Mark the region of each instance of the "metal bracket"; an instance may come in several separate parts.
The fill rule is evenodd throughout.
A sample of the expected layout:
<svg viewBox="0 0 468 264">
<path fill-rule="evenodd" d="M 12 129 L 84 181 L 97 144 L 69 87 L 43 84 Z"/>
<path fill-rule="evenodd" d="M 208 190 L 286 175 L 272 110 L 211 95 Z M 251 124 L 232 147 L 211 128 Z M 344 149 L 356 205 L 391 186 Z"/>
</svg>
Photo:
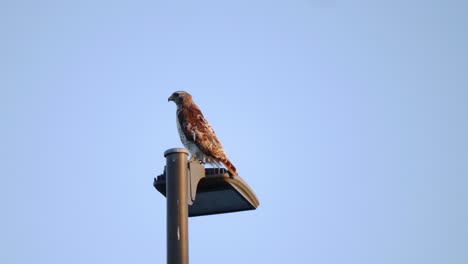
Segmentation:
<svg viewBox="0 0 468 264">
<path fill-rule="evenodd" d="M 197 161 L 189 161 L 188 164 L 188 185 L 190 194 L 187 201 L 189 205 L 192 205 L 195 200 L 197 189 L 198 183 L 199 183 L 201 179 L 205 177 L 205 169 L 203 165 L 202 165 Z"/>
</svg>

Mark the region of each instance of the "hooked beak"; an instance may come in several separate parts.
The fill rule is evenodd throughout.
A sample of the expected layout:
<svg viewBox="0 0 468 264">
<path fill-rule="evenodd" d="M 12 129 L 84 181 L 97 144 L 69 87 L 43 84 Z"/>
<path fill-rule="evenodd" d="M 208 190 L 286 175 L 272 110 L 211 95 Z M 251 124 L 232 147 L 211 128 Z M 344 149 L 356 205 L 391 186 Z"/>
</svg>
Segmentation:
<svg viewBox="0 0 468 264">
<path fill-rule="evenodd" d="M 168 102 L 173 101 L 174 101 L 173 95 L 172 95 L 168 98 Z"/>
</svg>

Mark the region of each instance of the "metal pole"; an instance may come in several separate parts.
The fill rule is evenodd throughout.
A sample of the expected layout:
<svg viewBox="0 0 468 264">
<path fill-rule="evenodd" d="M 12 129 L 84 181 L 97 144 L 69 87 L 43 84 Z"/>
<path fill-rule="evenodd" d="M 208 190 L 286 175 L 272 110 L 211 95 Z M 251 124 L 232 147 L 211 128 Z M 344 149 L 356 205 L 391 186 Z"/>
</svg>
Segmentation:
<svg viewBox="0 0 468 264">
<path fill-rule="evenodd" d="M 187 170 L 188 165 L 187 160 L 188 153 L 185 149 L 177 148 L 167 150 L 164 154 L 166 158 L 166 189 L 167 211 L 167 264 L 188 264 L 188 186 Z"/>
</svg>

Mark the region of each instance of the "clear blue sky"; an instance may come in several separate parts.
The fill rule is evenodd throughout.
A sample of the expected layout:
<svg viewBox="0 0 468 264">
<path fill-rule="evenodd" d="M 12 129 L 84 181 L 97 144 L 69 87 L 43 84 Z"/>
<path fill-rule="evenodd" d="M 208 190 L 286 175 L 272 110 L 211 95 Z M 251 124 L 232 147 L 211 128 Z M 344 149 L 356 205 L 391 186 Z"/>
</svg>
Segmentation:
<svg viewBox="0 0 468 264">
<path fill-rule="evenodd" d="M 175 126 L 175 105 L 166 101 L 174 90 L 188 90 L 216 131 L 232 161 L 260 199 L 262 205 L 255 211 L 190 219 L 190 263 L 250 263 L 393 264 L 468 263 L 468 102 L 468 4 L 463 1 L 295 1 L 7 1 L 0 2 L 0 116 L 1 120 L 0 264 L 165 263 L 165 200 L 152 186 L 153 178 L 163 171 L 165 150 L 181 146 Z"/>
</svg>

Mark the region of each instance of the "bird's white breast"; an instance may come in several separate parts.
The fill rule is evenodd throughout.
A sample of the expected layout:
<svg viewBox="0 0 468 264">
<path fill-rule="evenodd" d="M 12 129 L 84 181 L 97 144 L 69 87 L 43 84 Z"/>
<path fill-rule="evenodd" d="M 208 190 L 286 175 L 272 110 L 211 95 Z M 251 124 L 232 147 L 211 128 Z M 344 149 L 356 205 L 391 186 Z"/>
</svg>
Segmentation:
<svg viewBox="0 0 468 264">
<path fill-rule="evenodd" d="M 191 155 L 195 157 L 199 160 L 204 160 L 204 155 L 200 150 L 193 140 L 195 139 L 188 140 L 184 132 L 181 127 L 180 122 L 177 117 L 177 127 L 178 131 L 181 141 L 184 146 L 189 152 Z"/>
</svg>

